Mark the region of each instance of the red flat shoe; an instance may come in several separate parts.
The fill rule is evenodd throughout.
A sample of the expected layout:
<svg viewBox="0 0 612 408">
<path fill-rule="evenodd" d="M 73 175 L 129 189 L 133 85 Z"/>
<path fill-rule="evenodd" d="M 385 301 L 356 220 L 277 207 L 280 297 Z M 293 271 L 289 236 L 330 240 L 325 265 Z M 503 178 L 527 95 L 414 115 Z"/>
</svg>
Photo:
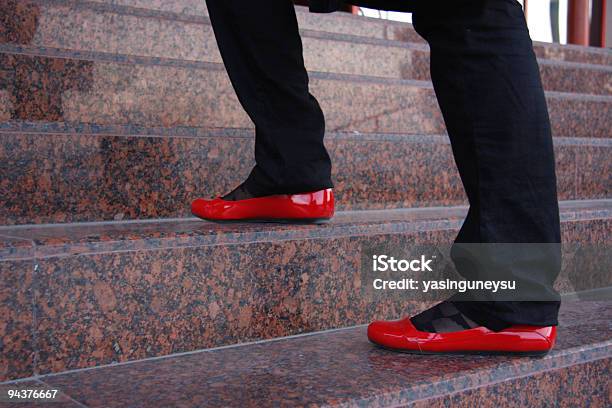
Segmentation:
<svg viewBox="0 0 612 408">
<path fill-rule="evenodd" d="M 233 201 L 229 201 L 217 198 L 211 200 L 197 199 L 193 201 L 191 207 L 193 215 L 206 220 L 217 221 L 285 221 L 318 222 L 329 220 L 334 215 L 334 198 L 332 189 L 325 189 L 314 192 L 285 195 L 276 195 Z"/>
<path fill-rule="evenodd" d="M 433 333 L 420 331 L 414 327 L 409 317 L 395 321 L 376 321 L 370 324 L 367 331 L 369 340 L 382 347 L 402 352 L 421 354 L 509 354 L 531 356 L 540 356 L 544 355 L 553 348 L 556 337 L 556 326 L 538 326 L 514 325 L 497 333 L 482 326 L 461 331 L 442 333 Z"/>
</svg>

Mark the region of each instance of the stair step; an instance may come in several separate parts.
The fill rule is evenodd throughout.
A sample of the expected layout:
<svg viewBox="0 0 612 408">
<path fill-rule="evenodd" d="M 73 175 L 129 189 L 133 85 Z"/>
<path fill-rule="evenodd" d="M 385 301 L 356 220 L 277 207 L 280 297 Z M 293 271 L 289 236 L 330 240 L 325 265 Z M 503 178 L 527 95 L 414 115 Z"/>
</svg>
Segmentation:
<svg viewBox="0 0 612 408">
<path fill-rule="evenodd" d="M 362 326 L 190 353 L 41 377 L 22 383 L 13 384 L 23 387 L 34 384 L 60 390 L 67 406 L 96 407 L 202 406 L 213 407 L 323 406 L 414 407 L 477 406 L 549 406 L 559 401 L 570 406 L 601 407 L 610 405 L 610 378 L 612 343 L 610 336 L 612 316 L 612 302 L 565 302 L 561 306 L 557 345 L 546 357 L 534 358 L 463 356 L 422 356 L 397 353 L 377 348 L 366 340 L 366 329 Z"/>
<path fill-rule="evenodd" d="M 401 41 L 405 42 L 424 43 L 423 39 L 415 32 L 411 24 L 381 19 L 356 16 L 345 13 L 321 14 L 309 13 L 306 7 L 296 7 L 299 26 L 303 29 L 329 33 L 344 34 L 369 38 Z M 208 14 L 205 2 L 197 0 L 150 1 L 146 0 L 104 0 L 82 1 L 75 2 L 67 0 L 63 1 L 36 0 L 35 4 L 41 5 L 56 4 L 62 4 L 95 9 L 98 13 L 106 12 L 164 18 L 171 21 L 175 20 L 196 23 L 207 21 Z M 547 59 L 606 65 L 612 65 L 612 53 L 607 49 L 569 45 L 563 45 L 539 42 L 534 42 L 534 49 L 539 57 Z"/>
<path fill-rule="evenodd" d="M 424 40 L 418 35 L 411 24 L 388 20 L 351 15 L 347 13 L 335 13 L 330 15 L 310 13 L 303 7 L 296 7 L 299 25 L 303 29 L 315 31 L 350 35 L 420 44 L 425 44 Z M 560 61 L 565 61 L 608 66 L 612 65 L 612 50 L 604 48 L 579 46 L 568 44 L 563 45 L 543 42 L 534 42 L 534 50 L 538 58 Z"/>
<path fill-rule="evenodd" d="M 248 129 L 203 130 L 199 129 L 161 129 L 122 127 L 77 128 L 70 126 L 32 124 L 28 126 L 0 126 L 0 167 L 6 181 L 0 184 L 0 225 L 76 222 L 183 217 L 190 216 L 190 202 L 197 197 L 214 197 L 229 191 L 245 179 L 253 165 L 254 134 Z M 465 195 L 456 170 L 447 136 L 440 135 L 361 134 L 336 132 L 326 135 L 326 144 L 332 157 L 337 210 L 352 210 L 465 205 Z M 612 198 L 611 166 L 612 138 L 554 138 L 557 167 L 558 193 L 561 200 Z"/>
<path fill-rule="evenodd" d="M 8 120 L 82 123 L 94 125 L 124 125 L 173 127 L 178 126 L 213 127 L 251 127 L 250 121 L 238 103 L 222 64 L 191 62 L 145 57 L 134 57 L 95 53 L 84 53 L 3 45 L 0 54 L 0 66 L 6 78 L 6 88 L 0 95 L 0 120 Z M 328 130 L 333 131 L 346 131 L 425 134 L 440 134 L 446 131 L 431 84 L 426 81 L 403 80 L 365 76 L 311 72 L 311 90 L 318 98 L 326 115 Z M 548 92 L 547 98 L 554 135 L 570 137 L 610 137 L 610 132 L 607 113 L 612 105 L 612 96 Z"/>
<path fill-rule="evenodd" d="M 341 212 L 327 225 L 242 224 L 219 225 L 192 219 L 18 227 L 0 227 L 0 292 L 3 297 L 5 323 L 0 381 L 193 350 L 366 323 L 375 318 L 389 318 L 416 311 L 431 303 L 427 299 L 407 300 L 405 296 L 373 293 L 362 263 L 366 249 L 381 246 L 403 248 L 428 244 L 445 245 L 453 241 L 466 211 L 463 207 Z M 561 202 L 563 242 L 590 245 L 607 243 L 612 221 L 612 200 Z M 612 286 L 609 274 L 597 270 L 599 262 L 587 267 L 574 255 L 566 257 L 556 288 L 565 293 Z"/>
<path fill-rule="evenodd" d="M 168 20 L 167 13 L 144 15 L 137 9 L 114 6 L 102 7 L 97 3 L 53 3 L 43 2 L 37 11 L 36 26 L 30 35 L 21 34 L 23 27 L 15 27 L 12 35 L 5 35 L 9 42 L 33 47 L 52 48 L 178 59 L 220 63 L 221 60 L 209 20 L 205 17 L 197 17 L 185 20 L 179 14 Z M 429 56 L 428 47 L 422 43 L 380 39 L 359 35 L 341 34 L 309 29 L 302 29 L 306 67 L 312 71 L 365 75 L 404 79 L 429 80 Z M 608 66 L 542 59 L 540 65 L 545 90 L 610 95 L 612 91 L 612 67 Z M 30 9 L 15 12 L 20 14 L 33 13 Z M 309 27 L 308 20 L 313 17 L 301 14 L 306 20 L 305 25 Z M 341 21 L 345 18 L 335 19 Z"/>
<path fill-rule="evenodd" d="M 221 194 L 243 179 L 252 165 L 253 131 L 232 90 L 220 60 L 203 0 L 27 0 L 0 5 L 6 27 L 0 35 L 0 268 L 1 327 L 0 382 L 21 379 L 18 385 L 60 387 L 62 406 L 208 406 L 347 405 L 416 406 L 493 403 L 530 405 L 563 399 L 577 405 L 609 405 L 611 278 L 605 262 L 585 262 L 577 246 L 605 247 L 612 224 L 609 112 L 612 101 L 612 51 L 535 43 L 553 125 L 564 245 L 564 266 L 555 287 L 569 299 L 584 299 L 584 291 L 598 294 L 605 302 L 564 303 L 558 347 L 541 360 L 479 357 L 428 358 L 398 355 L 368 345 L 362 323 L 414 313 L 438 300 L 373 292 L 366 266 L 371 248 L 430 248 L 450 245 L 467 211 L 428 71 L 428 48 L 410 25 L 343 14 L 316 15 L 297 8 L 313 90 L 327 115 L 327 144 L 333 157 L 339 214 L 325 225 L 213 224 L 189 217 L 188 204 L 195 196 Z"/>
</svg>

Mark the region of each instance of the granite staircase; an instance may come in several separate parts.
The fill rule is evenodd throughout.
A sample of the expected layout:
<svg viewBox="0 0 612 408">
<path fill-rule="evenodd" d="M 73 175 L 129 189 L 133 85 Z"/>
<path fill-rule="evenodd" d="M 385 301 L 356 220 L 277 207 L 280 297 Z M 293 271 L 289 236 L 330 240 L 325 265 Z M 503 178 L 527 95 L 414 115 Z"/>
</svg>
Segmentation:
<svg viewBox="0 0 612 408">
<path fill-rule="evenodd" d="M 400 356 L 373 348 L 365 338 L 363 325 L 374 318 L 392 318 L 424 309 L 426 302 L 372 295 L 362 275 L 362 248 L 391 243 L 398 246 L 451 242 L 466 213 L 466 202 L 428 74 L 428 49 L 410 25 L 343 14 L 313 15 L 297 8 L 312 88 L 328 118 L 326 142 L 333 160 L 339 214 L 326 225 L 212 224 L 191 218 L 188 205 L 194 197 L 221 195 L 245 178 L 252 165 L 253 131 L 231 88 L 220 59 L 203 0 L 146 1 L 142 0 L 0 0 L 3 28 L 0 32 L 0 309 L 3 318 L 0 327 L 0 386 L 44 386 L 62 389 L 60 401 L 64 406 L 207 406 L 356 405 L 361 406 L 546 405 L 550 398 L 567 400 L 569 406 L 607 406 L 611 401 L 609 375 L 612 350 L 612 305 L 608 294 L 598 301 L 565 302 L 558 347 L 544 359 L 457 357 L 451 359 Z M 612 51 L 599 49 L 535 43 L 553 126 L 564 243 L 604 245 L 609 239 L 612 221 L 611 163 Z M 582 291 L 605 293 L 612 284 L 612 275 L 584 267 L 569 252 L 556 287 L 569 298 Z"/>
</svg>

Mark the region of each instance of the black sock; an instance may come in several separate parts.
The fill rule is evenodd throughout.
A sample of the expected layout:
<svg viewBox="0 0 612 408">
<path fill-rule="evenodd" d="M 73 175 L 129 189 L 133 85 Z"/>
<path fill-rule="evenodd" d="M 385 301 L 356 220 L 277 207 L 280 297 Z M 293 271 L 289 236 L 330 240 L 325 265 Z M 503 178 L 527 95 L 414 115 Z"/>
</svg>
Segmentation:
<svg viewBox="0 0 612 408">
<path fill-rule="evenodd" d="M 440 333 L 460 331 L 469 329 L 480 326 L 464 315 L 454 306 L 452 302 L 445 301 L 432 307 L 411 318 L 411 321 L 416 328 L 421 331 L 436 333 Z"/>
<path fill-rule="evenodd" d="M 246 199 L 255 198 L 256 196 L 250 193 L 247 189 L 244 184 L 241 184 L 233 190 L 221 198 L 224 200 L 229 201 L 245 200 L 243 199 Z"/>
</svg>

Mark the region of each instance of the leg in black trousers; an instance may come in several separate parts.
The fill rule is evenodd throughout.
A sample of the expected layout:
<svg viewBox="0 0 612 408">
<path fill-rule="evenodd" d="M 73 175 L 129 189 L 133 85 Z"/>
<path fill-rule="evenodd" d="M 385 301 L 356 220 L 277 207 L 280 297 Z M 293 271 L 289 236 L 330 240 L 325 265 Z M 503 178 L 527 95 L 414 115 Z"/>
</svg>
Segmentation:
<svg viewBox="0 0 612 408">
<path fill-rule="evenodd" d="M 435 2 L 427 1 L 417 2 L 414 17 L 415 28 L 429 43 L 431 50 L 431 72 L 435 90 L 448 130 L 455 158 L 470 204 L 468 215 L 455 243 L 558 243 L 560 238 L 553 151 L 546 104 L 536 61 L 521 8 L 515 0 L 470 0 Z M 230 0 L 207 0 L 210 16 L 225 65 L 240 101 L 256 126 L 256 165 L 245 184 L 248 190 L 255 195 L 312 191 L 331 187 L 329 157 L 323 145 L 324 119 L 316 100 L 310 95 L 293 5 L 289 0 L 271 0 L 265 3 Z M 559 303 L 551 286 L 558 272 L 559 252 L 552 250 L 526 254 L 523 260 L 499 258 L 494 261 L 508 272 L 504 278 L 529 281 L 551 302 L 462 302 L 452 303 L 472 322 L 497 330 L 514 324 L 555 325 Z M 480 260 L 466 263 L 455 257 L 458 270 L 467 278 L 473 275 L 472 265 Z"/>
<path fill-rule="evenodd" d="M 415 29 L 428 41 L 431 51 L 431 74 L 435 90 L 448 130 L 456 163 L 470 203 L 469 213 L 457 237 L 455 246 L 468 243 L 531 243 L 522 254 L 515 253 L 505 259 L 503 250 L 496 254 L 484 249 L 478 256 L 497 256 L 493 263 L 508 270 L 504 277 L 531 284 L 545 301 L 463 302 L 455 303 L 456 307 L 475 322 L 497 330 L 516 324 L 549 326 L 557 324 L 558 294 L 551 288 L 560 268 L 560 232 L 552 140 L 547 108 L 537 63 L 521 6 L 514 0 L 467 0 L 445 3 L 439 7 L 433 7 L 431 2 L 420 4 L 413 16 Z M 458 271 L 466 277 L 474 277 L 475 265 L 483 260 L 478 258 L 465 263 L 453 257 Z"/>
<path fill-rule="evenodd" d="M 211 21 L 223 60 L 232 84 L 243 107 L 255 124 L 256 132 L 255 156 L 256 165 L 243 186 L 254 196 L 310 192 L 332 187 L 331 176 L 331 161 L 323 143 L 325 127 L 323 114 L 316 99 L 309 93 L 307 73 L 304 66 L 301 43 L 293 3 L 289 0 L 268 0 L 264 3 L 253 1 L 227 0 L 206 0 Z"/>
</svg>

